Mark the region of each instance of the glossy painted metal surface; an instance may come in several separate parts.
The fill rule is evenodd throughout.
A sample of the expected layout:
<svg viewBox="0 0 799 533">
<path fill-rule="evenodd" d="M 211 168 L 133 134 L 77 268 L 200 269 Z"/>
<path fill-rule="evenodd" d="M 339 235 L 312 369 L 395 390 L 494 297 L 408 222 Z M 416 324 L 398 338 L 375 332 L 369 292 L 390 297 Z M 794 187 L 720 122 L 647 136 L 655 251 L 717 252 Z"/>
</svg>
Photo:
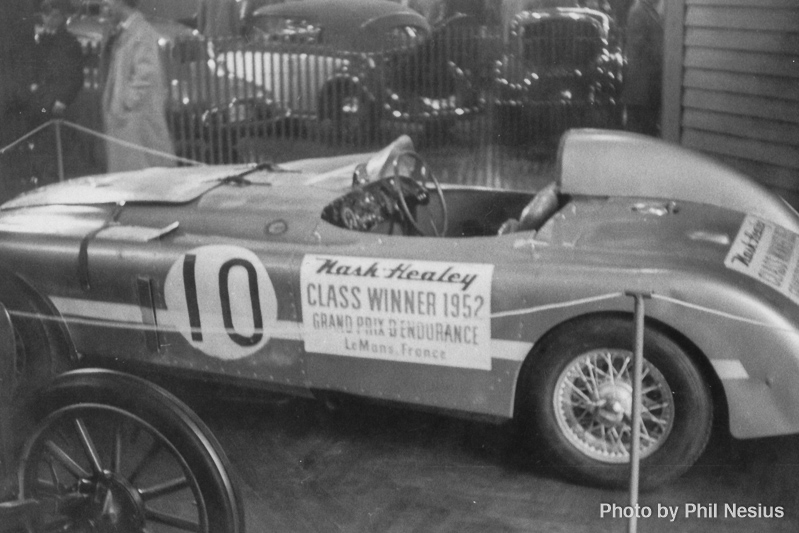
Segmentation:
<svg viewBox="0 0 799 533">
<path fill-rule="evenodd" d="M 144 171 L 138 175 L 98 178 L 106 203 L 74 200 L 87 182 L 65 183 L 8 203 L 0 211 L 0 255 L 4 267 L 20 275 L 57 309 L 79 354 L 108 365 L 135 365 L 306 395 L 322 392 L 342 392 L 460 413 L 503 419 L 514 415 L 517 378 L 523 361 L 546 332 L 572 318 L 595 313 L 622 313 L 630 317 L 633 306 L 625 291 L 651 291 L 646 318 L 680 339 L 703 368 L 712 387 L 721 384 L 729 409 L 731 431 L 740 438 L 799 432 L 799 309 L 790 292 L 729 266 L 730 255 L 746 240 L 747 223 L 760 220 L 732 205 L 693 202 L 682 196 L 683 177 L 634 197 L 615 191 L 638 162 L 619 157 L 615 173 L 607 160 L 595 168 L 608 177 L 581 191 L 578 173 L 596 152 L 574 148 L 587 146 L 591 131 L 567 139 L 563 153 L 563 207 L 538 231 L 495 235 L 504 219 L 517 216 L 533 194 L 445 185 L 451 232 L 446 238 L 355 232 L 320 219 L 323 208 L 350 190 L 356 168 L 366 169 L 368 179 L 383 175 L 392 153 L 406 147 L 402 140 L 384 152 L 291 163 L 242 175 L 246 166 Z M 395 323 L 380 298 L 396 288 L 403 303 L 397 310 L 404 323 Z M 418 210 L 420 225 L 440 218 L 432 204 Z M 772 222 L 762 222 L 773 244 L 781 234 Z M 164 178 L 155 199 L 147 175 Z M 427 323 L 442 324 L 439 333 L 424 330 Z M 666 149 L 676 160 L 691 155 Z M 347 318 L 363 321 L 348 330 Z M 638 141 L 624 136 L 619 147 Z M 371 316 L 354 306 L 371 306 Z M 352 354 L 340 354 L 349 341 Z M 721 174 L 709 175 L 715 185 Z"/>
<path fill-rule="evenodd" d="M 649 137 L 605 130 L 573 130 L 562 137 L 559 152 L 561 190 L 569 194 L 665 198 L 707 204 L 758 215 L 795 232 L 799 231 L 796 212 L 782 199 L 744 175 L 704 155 L 673 145 L 663 143 Z"/>
</svg>

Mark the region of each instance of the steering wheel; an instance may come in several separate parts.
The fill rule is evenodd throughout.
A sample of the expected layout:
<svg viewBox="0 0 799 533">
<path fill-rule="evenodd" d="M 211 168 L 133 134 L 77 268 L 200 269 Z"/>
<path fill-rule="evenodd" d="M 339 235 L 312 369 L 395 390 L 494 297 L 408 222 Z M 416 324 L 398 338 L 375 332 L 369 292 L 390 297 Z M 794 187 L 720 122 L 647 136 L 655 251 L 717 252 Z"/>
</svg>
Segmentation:
<svg viewBox="0 0 799 533">
<path fill-rule="evenodd" d="M 429 202 L 428 182 L 432 183 L 441 204 L 441 216 L 442 220 L 440 226 L 429 220 L 435 236 L 442 237 L 447 235 L 448 218 L 447 207 L 441 185 L 433 173 L 419 155 L 412 151 L 406 151 L 397 155 L 393 162 L 393 177 L 389 178 L 389 182 L 393 187 L 396 193 L 400 210 L 407 221 L 420 235 L 425 235 L 425 231 L 421 228 L 416 217 L 412 212 L 406 200 L 406 195 L 415 199 L 415 205 L 425 205 Z M 400 161 L 405 156 L 410 157 L 416 164 L 412 168 L 420 168 L 421 180 L 417 181 L 401 174 Z"/>
</svg>

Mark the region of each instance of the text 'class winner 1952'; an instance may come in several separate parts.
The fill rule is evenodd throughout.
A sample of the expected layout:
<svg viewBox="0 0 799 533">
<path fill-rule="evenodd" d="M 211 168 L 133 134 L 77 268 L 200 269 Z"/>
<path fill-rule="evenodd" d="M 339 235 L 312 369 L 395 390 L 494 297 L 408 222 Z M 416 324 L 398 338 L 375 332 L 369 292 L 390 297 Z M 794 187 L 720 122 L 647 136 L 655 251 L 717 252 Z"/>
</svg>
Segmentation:
<svg viewBox="0 0 799 533">
<path fill-rule="evenodd" d="M 492 265 L 482 264 L 337 256 L 307 255 L 302 261 L 301 278 L 303 327 L 306 351 L 356 357 L 487 370 L 491 369 L 490 344 L 490 324 Z"/>
</svg>

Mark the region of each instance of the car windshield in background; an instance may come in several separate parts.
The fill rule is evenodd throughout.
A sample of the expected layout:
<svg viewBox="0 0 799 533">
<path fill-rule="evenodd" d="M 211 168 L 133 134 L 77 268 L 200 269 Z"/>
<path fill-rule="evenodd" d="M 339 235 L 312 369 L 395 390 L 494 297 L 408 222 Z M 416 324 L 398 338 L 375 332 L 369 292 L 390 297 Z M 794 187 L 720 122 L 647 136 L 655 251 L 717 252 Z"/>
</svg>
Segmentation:
<svg viewBox="0 0 799 533">
<path fill-rule="evenodd" d="M 325 29 L 323 25 L 303 18 L 295 17 L 271 16 L 261 16 L 254 20 L 253 28 L 257 36 L 266 41 L 300 44 L 328 44 L 337 48 L 336 43 L 342 44 L 349 41 L 350 36 L 342 35 L 337 38 L 332 34 L 335 30 Z M 429 32 L 424 28 L 406 24 L 388 26 L 384 23 L 378 24 L 367 24 L 362 29 L 362 38 L 368 38 L 371 51 L 379 51 L 405 47 L 417 43 L 425 38 Z"/>
<path fill-rule="evenodd" d="M 520 29 L 523 58 L 529 63 L 543 67 L 552 67 L 559 66 L 569 68 L 578 68 L 589 63 L 601 54 L 603 39 L 601 23 L 589 17 L 580 18 L 558 17 L 535 19 Z"/>
<path fill-rule="evenodd" d="M 285 42 L 307 44 L 320 44 L 323 42 L 322 37 L 322 29 L 319 25 L 305 19 L 293 17 L 267 16 L 263 16 L 256 19 L 253 26 L 258 36 L 267 40 L 281 42 Z"/>
</svg>

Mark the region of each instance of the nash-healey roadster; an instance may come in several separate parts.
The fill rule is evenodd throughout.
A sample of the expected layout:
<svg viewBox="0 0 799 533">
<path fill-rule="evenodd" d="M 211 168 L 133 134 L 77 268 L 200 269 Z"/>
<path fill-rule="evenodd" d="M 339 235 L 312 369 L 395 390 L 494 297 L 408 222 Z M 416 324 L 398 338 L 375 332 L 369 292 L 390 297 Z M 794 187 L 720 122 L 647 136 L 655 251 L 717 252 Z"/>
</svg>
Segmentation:
<svg viewBox="0 0 799 533">
<path fill-rule="evenodd" d="M 531 455 L 545 456 L 574 480 L 616 487 L 627 481 L 631 434 L 633 332 L 632 293 L 646 293 L 641 433 L 642 485 L 655 486 L 686 472 L 706 447 L 715 419 L 725 420 L 734 437 L 749 438 L 799 432 L 799 246 L 799 217 L 785 202 L 745 177 L 679 147 L 625 133 L 574 129 L 562 138 L 556 180 L 536 193 L 441 184 L 404 136 L 378 153 L 253 166 L 157 169 L 77 179 L 32 191 L 4 204 L 0 213 L 0 300 L 10 316 L 18 363 L 31 384 L 43 383 L 62 368 L 88 366 L 185 376 L 306 396 L 352 395 L 500 422 L 515 419 Z M 67 486 L 79 492 L 91 470 L 83 465 L 64 473 L 81 481 Z M 21 477 L 24 491 L 44 491 L 42 481 L 33 474 Z M 136 503 L 126 484 L 117 490 Z"/>
</svg>

